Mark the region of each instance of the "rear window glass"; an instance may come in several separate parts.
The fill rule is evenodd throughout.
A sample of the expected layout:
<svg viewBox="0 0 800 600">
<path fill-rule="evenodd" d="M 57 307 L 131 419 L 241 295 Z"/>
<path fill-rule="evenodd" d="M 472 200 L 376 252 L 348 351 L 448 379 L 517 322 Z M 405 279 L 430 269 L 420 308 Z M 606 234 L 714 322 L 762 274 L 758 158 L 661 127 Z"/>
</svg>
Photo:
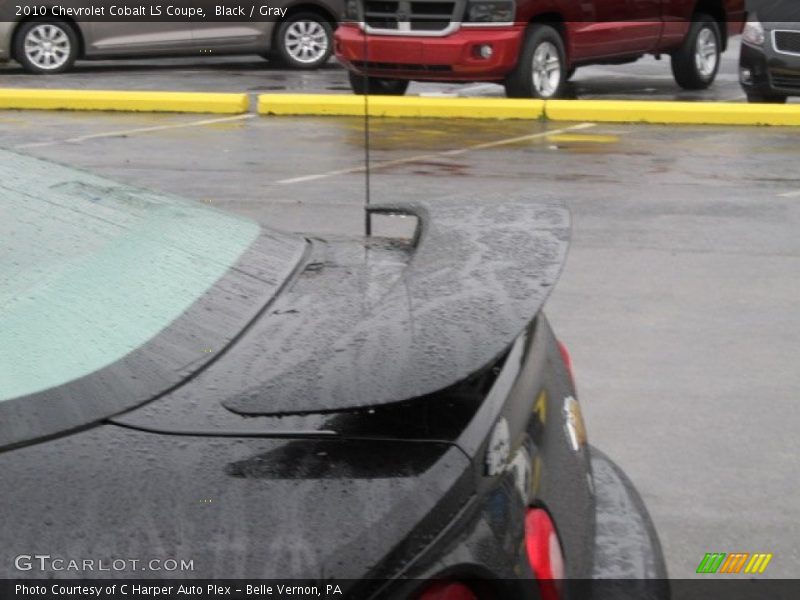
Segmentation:
<svg viewBox="0 0 800 600">
<path fill-rule="evenodd" d="M 228 270 L 261 232 L 257 223 L 192 202 L 122 186 L 73 170 L 0 150 L 0 401 L 28 395 L 83 377 L 114 362 L 147 342 L 183 313 Z"/>
</svg>

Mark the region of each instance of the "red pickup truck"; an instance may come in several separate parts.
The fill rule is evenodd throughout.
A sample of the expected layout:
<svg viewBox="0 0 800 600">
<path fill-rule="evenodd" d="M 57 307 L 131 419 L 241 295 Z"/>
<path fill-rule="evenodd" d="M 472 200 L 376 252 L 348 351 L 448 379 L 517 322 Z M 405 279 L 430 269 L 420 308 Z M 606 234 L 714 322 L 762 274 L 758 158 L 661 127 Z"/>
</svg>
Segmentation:
<svg viewBox="0 0 800 600">
<path fill-rule="evenodd" d="M 744 0 L 347 0 L 345 18 L 335 36 L 336 57 L 349 69 L 352 90 L 359 94 L 404 94 L 411 80 L 461 82 L 488 81 L 504 84 L 508 97 L 557 98 L 564 92 L 565 84 L 577 67 L 592 64 L 619 64 L 634 61 L 646 54 L 670 54 L 675 81 L 685 89 L 704 89 L 714 81 L 729 36 L 740 32 L 745 15 Z"/>
</svg>

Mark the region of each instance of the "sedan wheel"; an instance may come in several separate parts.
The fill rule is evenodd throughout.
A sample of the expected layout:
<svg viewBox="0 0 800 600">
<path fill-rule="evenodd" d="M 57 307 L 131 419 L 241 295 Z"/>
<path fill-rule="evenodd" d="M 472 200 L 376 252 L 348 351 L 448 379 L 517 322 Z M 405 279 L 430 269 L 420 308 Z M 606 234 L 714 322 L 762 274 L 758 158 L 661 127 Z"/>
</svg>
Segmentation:
<svg viewBox="0 0 800 600">
<path fill-rule="evenodd" d="M 303 69 L 311 69 L 316 68 L 328 61 L 332 51 L 332 45 L 333 33 L 331 25 L 321 17 L 311 13 L 294 15 L 280 25 L 277 37 L 279 55 L 288 66 Z"/>
<path fill-rule="evenodd" d="M 22 25 L 15 39 L 15 57 L 27 71 L 34 73 L 57 73 L 65 71 L 74 63 L 77 53 L 77 38 L 72 27 L 65 23 L 57 21 L 32 21 Z"/>
</svg>

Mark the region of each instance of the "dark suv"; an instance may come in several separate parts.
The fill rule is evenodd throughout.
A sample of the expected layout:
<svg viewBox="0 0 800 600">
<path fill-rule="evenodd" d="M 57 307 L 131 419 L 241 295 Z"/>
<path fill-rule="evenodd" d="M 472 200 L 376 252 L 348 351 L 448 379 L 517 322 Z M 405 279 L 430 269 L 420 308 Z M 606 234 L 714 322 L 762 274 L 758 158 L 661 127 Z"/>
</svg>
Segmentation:
<svg viewBox="0 0 800 600">
<path fill-rule="evenodd" d="M 786 0 L 773 3 L 768 9 L 765 5 L 757 11 L 750 14 L 743 31 L 740 55 L 739 75 L 741 84 L 750 102 L 785 103 L 788 96 L 800 96 L 800 7 L 796 6 L 796 0 Z"/>
</svg>

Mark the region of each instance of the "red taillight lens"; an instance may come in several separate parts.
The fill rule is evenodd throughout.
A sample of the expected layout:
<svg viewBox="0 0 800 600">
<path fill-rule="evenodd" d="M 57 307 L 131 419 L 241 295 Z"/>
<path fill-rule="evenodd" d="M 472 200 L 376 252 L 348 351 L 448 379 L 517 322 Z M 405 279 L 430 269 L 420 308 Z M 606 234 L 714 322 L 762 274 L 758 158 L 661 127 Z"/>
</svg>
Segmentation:
<svg viewBox="0 0 800 600">
<path fill-rule="evenodd" d="M 417 600 L 477 600 L 477 596 L 472 591 L 469 586 L 463 583 L 455 581 L 442 581 L 435 582 L 428 586 L 417 598 Z"/>
<path fill-rule="evenodd" d="M 558 340 L 558 345 L 561 356 L 564 363 L 574 386 L 575 382 L 573 367 L 573 363 L 569 352 L 565 344 Z"/>
<path fill-rule="evenodd" d="M 530 566 L 537 579 L 540 590 L 542 600 L 561 600 L 561 581 L 564 576 L 564 561 L 562 549 L 553 523 L 546 511 L 536 508 L 532 508 L 527 511 L 525 522 L 525 534 L 526 548 Z"/>
</svg>

